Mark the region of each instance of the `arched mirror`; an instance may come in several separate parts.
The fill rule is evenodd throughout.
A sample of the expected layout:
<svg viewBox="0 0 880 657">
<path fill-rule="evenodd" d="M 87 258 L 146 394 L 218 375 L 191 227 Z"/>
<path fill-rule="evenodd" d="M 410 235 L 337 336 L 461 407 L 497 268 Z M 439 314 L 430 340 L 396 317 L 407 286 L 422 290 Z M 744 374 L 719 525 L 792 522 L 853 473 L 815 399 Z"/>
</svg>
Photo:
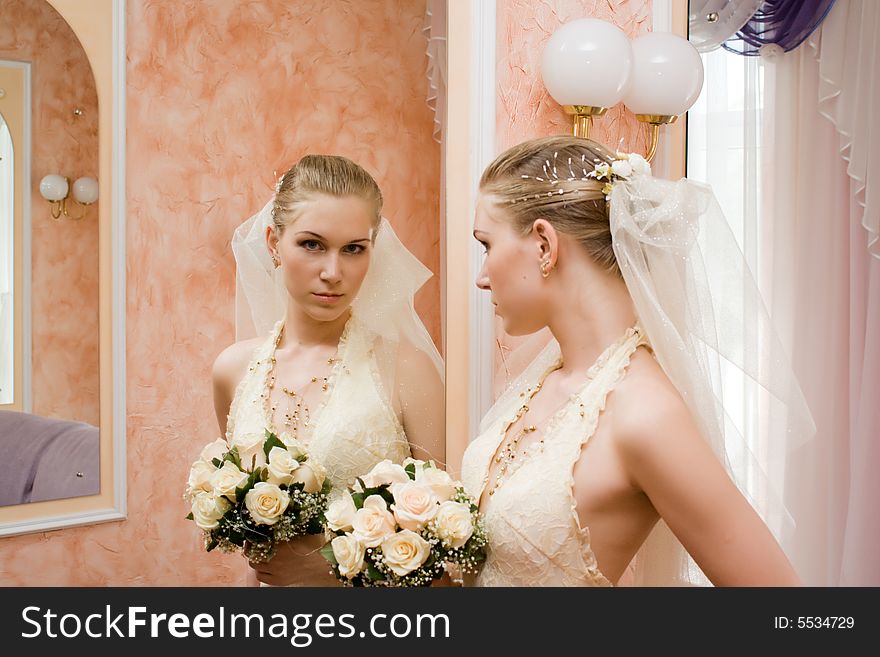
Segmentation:
<svg viewBox="0 0 880 657">
<path fill-rule="evenodd" d="M 122 265 L 122 111 L 118 99 L 122 91 L 122 2 L 90 3 L 89 8 L 69 0 L 5 0 L 0 7 L 0 263 L 0 468 L 0 536 L 124 518 L 124 388 L 121 367 L 123 269 Z"/>
</svg>

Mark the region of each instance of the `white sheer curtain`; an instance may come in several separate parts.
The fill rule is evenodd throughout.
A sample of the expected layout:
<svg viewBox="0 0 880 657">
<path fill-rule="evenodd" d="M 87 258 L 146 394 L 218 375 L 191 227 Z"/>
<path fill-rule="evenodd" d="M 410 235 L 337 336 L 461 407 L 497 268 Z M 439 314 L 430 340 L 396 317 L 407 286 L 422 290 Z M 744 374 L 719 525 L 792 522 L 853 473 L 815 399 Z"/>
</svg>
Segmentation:
<svg viewBox="0 0 880 657">
<path fill-rule="evenodd" d="M 13 177 L 13 154 L 11 138 L 7 125 L 0 115 L 0 404 L 13 403 L 14 370 L 13 333 L 14 322 L 13 303 L 14 281 L 14 252 L 13 231 L 14 222 L 13 201 L 14 184 Z"/>
<path fill-rule="evenodd" d="M 759 229 L 766 221 L 760 200 L 764 190 L 764 117 L 765 89 L 764 66 L 761 58 L 746 57 L 717 49 L 702 55 L 705 73 L 704 87 L 700 97 L 688 114 L 688 148 L 687 173 L 689 178 L 707 183 L 711 186 L 765 299 L 771 298 L 773 290 L 761 262 L 772 245 L 760 238 Z M 741 484 L 744 493 L 758 509 L 777 508 L 784 488 L 786 463 L 794 446 L 768 428 L 784 424 L 784 418 L 775 417 L 770 397 L 734 368 L 723 368 L 723 401 L 731 421 L 743 437 L 754 459 L 755 468 Z M 792 537 L 793 518 L 773 514 L 763 518 L 784 547 Z M 742 308 L 743 335 L 754 335 L 743 357 L 758 353 L 768 336 L 757 336 L 752 329 L 755 319 Z M 728 444 L 728 456 L 736 462 L 737 456 Z M 781 336 L 784 348 L 790 347 L 790 341 Z M 745 303 L 749 296 L 743 295 L 739 302 Z"/>
<path fill-rule="evenodd" d="M 761 224 L 761 241 L 766 247 L 767 277 L 773 290 L 771 310 L 777 324 L 787 327 L 793 361 L 816 422 L 818 436 L 788 464 L 785 496 L 798 526 L 788 552 L 806 583 L 816 585 L 880 585 L 880 517 L 874 508 L 880 497 L 880 403 L 880 260 L 869 253 L 869 242 L 876 239 L 879 206 L 875 198 L 880 147 L 875 121 L 878 95 L 877 5 L 874 1 L 838 0 L 820 30 L 803 46 L 766 63 L 766 119 L 773 129 L 765 129 L 766 189 L 764 208 L 768 220 Z"/>
<path fill-rule="evenodd" d="M 788 455 L 784 468 L 767 473 L 785 490 L 785 500 L 796 526 L 794 534 L 779 537 L 806 585 L 880 585 L 880 517 L 872 508 L 880 498 L 880 403 L 880 259 L 875 257 L 880 209 L 876 190 L 880 149 L 880 131 L 872 124 L 880 105 L 880 52 L 874 35 L 880 27 L 880 4 L 861 0 L 839 0 L 811 43 L 773 58 L 743 57 L 718 50 L 703 55 L 707 81 L 701 98 L 688 115 L 688 176 L 711 183 L 758 279 L 773 320 L 787 348 L 818 428 L 814 440 L 792 452 L 777 443 L 787 438 L 762 435 L 760 394 L 743 389 L 741 398 L 726 401 L 738 408 L 738 420 L 760 455 L 780 446 Z"/>
</svg>

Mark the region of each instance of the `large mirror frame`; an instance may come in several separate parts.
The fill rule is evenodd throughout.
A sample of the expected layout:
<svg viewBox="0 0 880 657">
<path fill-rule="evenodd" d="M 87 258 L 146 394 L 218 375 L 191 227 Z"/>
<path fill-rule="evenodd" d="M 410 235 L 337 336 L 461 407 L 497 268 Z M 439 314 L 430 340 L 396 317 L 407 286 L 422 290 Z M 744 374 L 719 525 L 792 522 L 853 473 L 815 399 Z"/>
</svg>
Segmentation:
<svg viewBox="0 0 880 657">
<path fill-rule="evenodd" d="M 125 0 L 92 0 L 85 4 L 78 0 L 46 0 L 66 20 L 78 38 L 89 60 L 97 87 L 99 111 L 99 198 L 110 200 L 99 205 L 99 245 L 100 407 L 100 495 L 32 503 L 0 508 L 0 537 L 126 519 L 125 309 Z"/>
</svg>

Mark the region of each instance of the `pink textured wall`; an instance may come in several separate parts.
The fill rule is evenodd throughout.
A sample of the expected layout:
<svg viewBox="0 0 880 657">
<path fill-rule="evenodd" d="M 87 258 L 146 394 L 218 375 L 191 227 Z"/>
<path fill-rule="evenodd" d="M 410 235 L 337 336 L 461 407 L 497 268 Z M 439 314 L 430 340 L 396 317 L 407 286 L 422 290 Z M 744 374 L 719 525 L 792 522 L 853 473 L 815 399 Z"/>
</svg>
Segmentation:
<svg viewBox="0 0 880 657">
<path fill-rule="evenodd" d="M 404 242 L 436 273 L 439 269 L 439 147 L 431 138 L 432 116 L 426 105 L 424 2 L 410 0 L 265 2 L 128 0 L 127 7 L 127 269 L 128 521 L 0 540 L 0 583 L 38 585 L 201 585 L 244 584 L 246 567 L 240 555 L 204 554 L 196 526 L 183 518 L 188 511 L 181 497 L 190 461 L 218 433 L 211 399 L 210 368 L 216 354 L 233 340 L 234 261 L 228 245 L 234 228 L 263 205 L 272 192 L 275 176 L 307 152 L 339 153 L 354 159 L 375 175 L 386 197 L 386 213 Z M 416 301 L 436 340 L 439 335 L 439 285 L 436 277 Z"/>
<path fill-rule="evenodd" d="M 90 64 L 76 36 L 60 15 L 45 0 L 1 0 L 0 5 L 0 58 L 31 62 L 32 103 L 31 192 L 32 266 L 33 412 L 45 416 L 74 419 L 99 425 L 98 242 L 97 203 L 88 210 L 83 220 L 52 220 L 49 204 L 39 194 L 39 182 L 47 173 L 58 173 L 74 180 L 81 176 L 98 176 L 98 99 Z M 81 207 L 73 203 L 70 210 L 77 216 Z M 82 116 L 74 116 L 74 107 L 84 110 Z"/>
<path fill-rule="evenodd" d="M 651 30 L 652 0 L 497 0 L 497 125 L 496 140 L 498 152 L 531 138 L 571 132 L 571 119 L 549 95 L 541 80 L 540 63 L 545 43 L 560 25 L 581 18 L 594 18 L 608 21 L 618 26 L 631 38 Z M 617 150 L 646 153 L 649 142 L 647 129 L 621 103 L 594 122 L 591 137 Z M 504 333 L 499 320 L 496 325 L 496 372 L 494 388 L 498 391 L 522 368 L 546 341 L 513 338 Z"/>
</svg>

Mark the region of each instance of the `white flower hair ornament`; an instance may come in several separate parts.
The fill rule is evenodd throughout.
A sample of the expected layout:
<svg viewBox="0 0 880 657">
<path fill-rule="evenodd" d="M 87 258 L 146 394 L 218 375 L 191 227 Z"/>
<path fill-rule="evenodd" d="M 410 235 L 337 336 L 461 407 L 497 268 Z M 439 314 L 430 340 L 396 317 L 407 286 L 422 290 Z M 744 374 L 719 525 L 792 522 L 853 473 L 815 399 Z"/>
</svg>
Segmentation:
<svg viewBox="0 0 880 657">
<path fill-rule="evenodd" d="M 610 163 L 596 159 L 593 163 L 593 169 L 589 170 L 585 155 L 581 156 L 580 163 L 568 157 L 567 166 L 568 176 L 564 176 L 565 168 L 562 169 L 563 176 L 559 175 L 558 153 L 554 153 L 553 162 L 546 160 L 543 166 L 543 176 L 520 175 L 522 179 L 530 179 L 546 184 L 551 188 L 547 191 L 518 197 L 510 200 L 511 204 L 574 192 L 583 191 L 575 187 L 564 188 L 563 183 L 591 180 L 606 181 L 601 191 L 609 201 L 613 183 L 619 180 L 629 180 L 637 176 L 651 175 L 650 163 L 641 155 L 636 153 L 617 153 L 616 158 Z"/>
<path fill-rule="evenodd" d="M 635 176 L 651 175 L 650 163 L 641 155 L 636 153 L 617 153 L 617 158 L 612 161 L 610 165 L 605 162 L 600 162 L 595 165 L 593 171 L 587 174 L 587 177 L 606 181 L 602 191 L 606 198 L 606 201 L 610 200 L 610 195 L 613 183 L 617 180 L 628 180 Z"/>
</svg>

